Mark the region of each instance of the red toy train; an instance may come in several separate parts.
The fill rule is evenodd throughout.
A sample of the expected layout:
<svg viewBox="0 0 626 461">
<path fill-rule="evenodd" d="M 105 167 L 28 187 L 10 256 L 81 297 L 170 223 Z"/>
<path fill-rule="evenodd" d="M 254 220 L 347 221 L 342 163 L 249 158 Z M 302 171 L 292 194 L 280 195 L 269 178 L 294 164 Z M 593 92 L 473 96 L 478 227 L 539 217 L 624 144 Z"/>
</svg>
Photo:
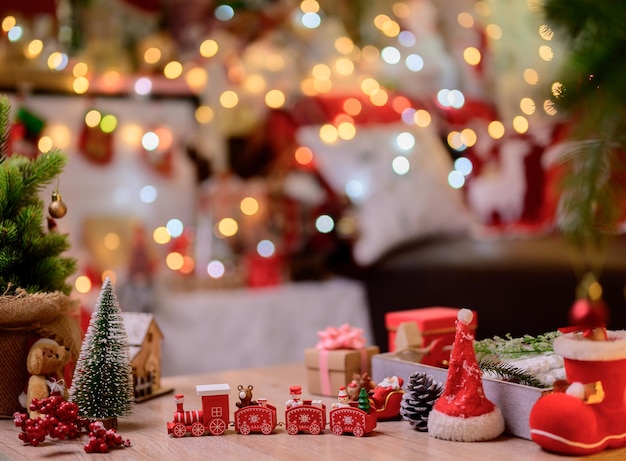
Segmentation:
<svg viewBox="0 0 626 461">
<path fill-rule="evenodd" d="M 189 434 L 196 436 L 223 434 L 230 423 L 228 419 L 230 386 L 225 384 L 196 385 L 196 393 L 202 398 L 202 409 L 189 411 L 184 409 L 184 396 L 180 394 L 175 395 L 176 410 L 172 421 L 167 423 L 167 433 L 178 438 Z M 278 424 L 276 407 L 264 402 L 250 401 L 233 412 L 235 432 L 245 435 L 255 431 L 267 435 L 272 433 Z M 285 411 L 285 423 L 287 434 L 294 435 L 304 431 L 317 435 L 322 433 L 327 424 L 325 406 L 321 401 L 303 400 L 296 405 L 287 407 Z M 372 408 L 370 413 L 351 405 L 332 409 L 329 414 L 330 430 L 337 435 L 348 433 L 360 437 L 373 431 L 376 426 L 376 411 Z"/>
</svg>

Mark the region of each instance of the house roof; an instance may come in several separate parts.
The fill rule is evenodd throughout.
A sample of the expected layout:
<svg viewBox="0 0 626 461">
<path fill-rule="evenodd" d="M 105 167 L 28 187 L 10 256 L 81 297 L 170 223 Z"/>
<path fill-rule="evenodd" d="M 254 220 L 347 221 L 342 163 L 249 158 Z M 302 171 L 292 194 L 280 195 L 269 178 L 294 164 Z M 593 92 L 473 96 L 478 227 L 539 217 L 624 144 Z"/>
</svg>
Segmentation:
<svg viewBox="0 0 626 461">
<path fill-rule="evenodd" d="M 128 338 L 129 346 L 141 346 L 151 324 L 154 320 L 153 314 L 136 312 L 123 312 L 122 314 L 125 328 Z"/>
</svg>

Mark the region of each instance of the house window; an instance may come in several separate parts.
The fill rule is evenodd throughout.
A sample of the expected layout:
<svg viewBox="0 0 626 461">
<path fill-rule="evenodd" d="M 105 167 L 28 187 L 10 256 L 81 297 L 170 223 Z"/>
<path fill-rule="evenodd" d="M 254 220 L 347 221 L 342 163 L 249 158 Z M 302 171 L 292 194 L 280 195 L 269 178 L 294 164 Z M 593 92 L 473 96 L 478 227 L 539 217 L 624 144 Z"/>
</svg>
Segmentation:
<svg viewBox="0 0 626 461">
<path fill-rule="evenodd" d="M 150 331 L 148 334 L 147 332 L 146 338 L 147 342 L 151 343 L 153 339 L 153 335 Z"/>
</svg>

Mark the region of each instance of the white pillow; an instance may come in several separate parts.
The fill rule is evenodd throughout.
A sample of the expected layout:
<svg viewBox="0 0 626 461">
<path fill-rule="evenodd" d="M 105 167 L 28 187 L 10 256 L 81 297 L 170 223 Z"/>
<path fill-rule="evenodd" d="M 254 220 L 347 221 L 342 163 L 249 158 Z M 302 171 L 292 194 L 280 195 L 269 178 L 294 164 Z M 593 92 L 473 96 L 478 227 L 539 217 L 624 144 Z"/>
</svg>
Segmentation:
<svg viewBox="0 0 626 461">
<path fill-rule="evenodd" d="M 333 144 L 325 144 L 319 137 L 319 126 L 308 126 L 300 128 L 297 133 L 297 142 L 313 150 L 320 173 L 337 193 L 346 194 L 348 185 L 361 186 L 362 194 L 358 196 L 348 193 L 357 207 L 358 236 L 353 248 L 353 255 L 356 262 L 362 265 L 368 265 L 374 262 L 387 251 L 402 243 L 436 234 L 464 233 L 470 229 L 471 220 L 460 191 L 452 188 L 448 183 L 448 175 L 453 168 L 451 158 L 432 128 L 413 127 L 402 123 L 357 126 L 357 135 L 349 141 L 340 140 Z M 393 171 L 392 162 L 399 155 L 406 157 L 410 164 L 409 172 L 401 176 Z M 411 149 L 401 150 L 397 145 L 398 135 L 408 133 L 414 137 L 415 143 Z"/>
</svg>

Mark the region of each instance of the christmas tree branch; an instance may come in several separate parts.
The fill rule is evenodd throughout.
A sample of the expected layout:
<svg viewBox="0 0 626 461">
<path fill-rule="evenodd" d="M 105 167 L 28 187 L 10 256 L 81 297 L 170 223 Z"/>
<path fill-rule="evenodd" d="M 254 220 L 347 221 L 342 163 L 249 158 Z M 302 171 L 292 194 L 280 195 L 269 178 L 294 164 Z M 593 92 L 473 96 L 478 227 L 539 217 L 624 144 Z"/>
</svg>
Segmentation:
<svg viewBox="0 0 626 461">
<path fill-rule="evenodd" d="M 511 364 L 493 359 L 485 359 L 479 361 L 479 366 L 483 372 L 493 374 L 502 380 L 532 387 L 543 388 L 547 387 L 531 373 L 521 369 Z"/>
</svg>

